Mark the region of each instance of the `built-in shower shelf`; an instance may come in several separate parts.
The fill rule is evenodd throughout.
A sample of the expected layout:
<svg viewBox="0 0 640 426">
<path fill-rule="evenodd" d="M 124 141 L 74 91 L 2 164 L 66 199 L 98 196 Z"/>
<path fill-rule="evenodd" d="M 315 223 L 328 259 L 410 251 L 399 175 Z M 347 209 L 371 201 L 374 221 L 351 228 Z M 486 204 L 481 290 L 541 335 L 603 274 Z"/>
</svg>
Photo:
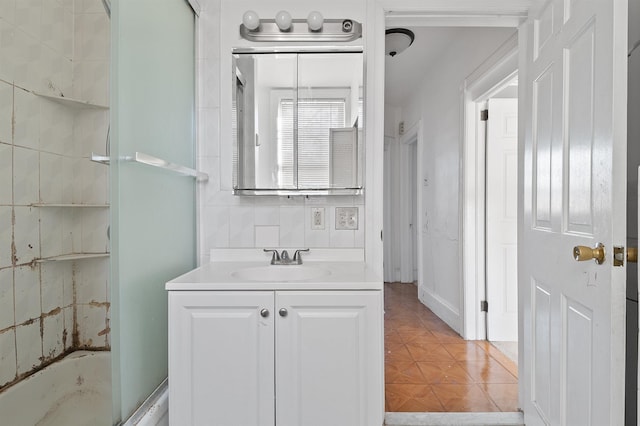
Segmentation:
<svg viewBox="0 0 640 426">
<path fill-rule="evenodd" d="M 30 205 L 33 207 L 47 207 L 70 208 L 107 208 L 111 206 L 108 204 L 73 204 L 75 203 L 67 204 L 43 203 L 35 203 Z"/>
<path fill-rule="evenodd" d="M 63 105 L 67 107 L 81 109 L 93 109 L 108 110 L 109 106 L 105 105 L 97 104 L 86 101 L 65 97 L 49 95 L 34 91 L 32 93 L 35 95 L 46 99 Z"/>
<path fill-rule="evenodd" d="M 58 261 L 68 261 L 88 259 L 109 257 L 110 253 L 75 253 L 71 254 L 57 256 L 47 257 L 49 258 L 36 259 L 36 263 L 40 263 Z"/>
</svg>

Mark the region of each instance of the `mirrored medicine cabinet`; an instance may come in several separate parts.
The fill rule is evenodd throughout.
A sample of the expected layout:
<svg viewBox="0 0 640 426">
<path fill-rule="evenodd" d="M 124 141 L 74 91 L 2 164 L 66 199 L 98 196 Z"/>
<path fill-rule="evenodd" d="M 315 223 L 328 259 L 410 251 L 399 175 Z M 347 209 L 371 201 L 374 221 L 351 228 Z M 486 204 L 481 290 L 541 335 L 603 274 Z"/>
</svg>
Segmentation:
<svg viewBox="0 0 640 426">
<path fill-rule="evenodd" d="M 233 54 L 233 111 L 232 136 L 234 140 L 233 159 L 233 175 L 234 195 L 351 195 L 361 193 L 363 176 L 363 51 L 301 52 L 264 52 L 235 50 Z"/>
</svg>

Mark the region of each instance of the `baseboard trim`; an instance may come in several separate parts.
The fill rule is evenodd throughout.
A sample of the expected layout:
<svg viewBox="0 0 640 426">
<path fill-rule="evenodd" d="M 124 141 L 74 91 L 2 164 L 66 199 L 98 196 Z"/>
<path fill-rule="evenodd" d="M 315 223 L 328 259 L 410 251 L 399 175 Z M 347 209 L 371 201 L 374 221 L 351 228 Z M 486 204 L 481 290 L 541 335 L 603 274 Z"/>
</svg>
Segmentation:
<svg viewBox="0 0 640 426">
<path fill-rule="evenodd" d="M 159 425 L 163 418 L 168 415 L 168 379 L 165 379 L 152 393 L 122 426 L 154 426 Z"/>
<path fill-rule="evenodd" d="M 510 412 L 464 413 L 410 413 L 390 412 L 385 414 L 385 426 L 470 426 L 524 426 L 524 417 L 522 412 Z"/>
<path fill-rule="evenodd" d="M 425 288 L 419 288 L 418 294 L 420 302 L 422 302 L 433 312 L 456 332 L 461 334 L 461 323 L 460 312 L 458 311 L 444 300 L 437 295 Z"/>
</svg>

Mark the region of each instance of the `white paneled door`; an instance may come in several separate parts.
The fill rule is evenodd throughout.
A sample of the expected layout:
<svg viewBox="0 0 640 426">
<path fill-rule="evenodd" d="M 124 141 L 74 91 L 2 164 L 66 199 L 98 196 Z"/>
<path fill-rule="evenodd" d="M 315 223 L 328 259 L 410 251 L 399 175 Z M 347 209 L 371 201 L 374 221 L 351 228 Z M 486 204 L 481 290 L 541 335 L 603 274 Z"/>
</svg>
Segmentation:
<svg viewBox="0 0 640 426">
<path fill-rule="evenodd" d="M 517 284 L 517 178 L 518 108 L 517 99 L 489 99 L 488 104 L 489 116 L 487 124 L 486 153 L 486 189 L 486 272 L 488 311 L 487 316 L 487 339 L 493 341 L 518 341 L 517 307 L 518 303 Z"/>
<path fill-rule="evenodd" d="M 626 237 L 626 92 L 627 4 L 626 0 L 551 0 L 530 16 L 521 45 L 524 70 L 520 74 L 526 101 L 522 106 L 524 134 L 522 207 L 524 218 L 519 234 L 519 283 L 522 336 L 520 350 L 523 357 L 520 394 L 527 425 L 620 425 L 624 423 L 625 266 L 614 266 L 613 246 L 624 246 Z M 574 261 L 574 246 L 594 247 L 600 243 L 604 246 L 604 260 L 600 265 L 593 260 Z"/>
</svg>

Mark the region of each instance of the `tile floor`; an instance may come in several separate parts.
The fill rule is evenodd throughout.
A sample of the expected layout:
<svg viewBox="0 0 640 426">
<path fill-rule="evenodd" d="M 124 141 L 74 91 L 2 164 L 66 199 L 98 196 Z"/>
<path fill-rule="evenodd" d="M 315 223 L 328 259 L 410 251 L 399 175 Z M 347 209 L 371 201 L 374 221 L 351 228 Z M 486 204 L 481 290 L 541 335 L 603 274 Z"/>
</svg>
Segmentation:
<svg viewBox="0 0 640 426">
<path fill-rule="evenodd" d="M 487 341 L 465 341 L 417 299 L 417 287 L 411 284 L 385 283 L 385 396 L 387 412 L 495 412 L 500 411 L 513 412 L 518 410 L 517 365 Z"/>
</svg>

